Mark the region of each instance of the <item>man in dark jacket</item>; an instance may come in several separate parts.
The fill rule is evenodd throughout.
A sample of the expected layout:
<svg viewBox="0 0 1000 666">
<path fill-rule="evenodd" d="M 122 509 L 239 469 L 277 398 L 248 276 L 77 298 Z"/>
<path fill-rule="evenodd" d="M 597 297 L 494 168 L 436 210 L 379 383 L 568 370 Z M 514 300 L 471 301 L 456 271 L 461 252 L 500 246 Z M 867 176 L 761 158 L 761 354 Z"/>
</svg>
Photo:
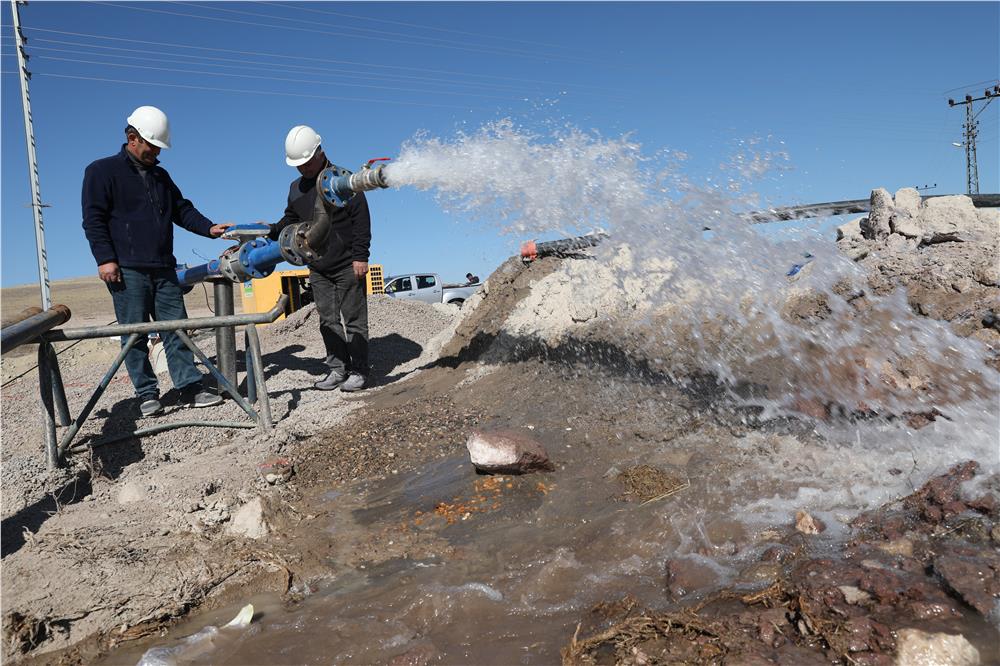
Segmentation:
<svg viewBox="0 0 1000 666">
<path fill-rule="evenodd" d="M 368 315 L 365 277 L 367 273 L 371 238 L 371 224 L 367 201 L 363 193 L 354 194 L 345 207 L 326 211 L 317 199 L 316 180 L 321 171 L 331 164 L 323 152 L 320 136 L 310 127 L 302 125 L 292 128 L 286 138 L 286 163 L 297 168 L 302 176 L 291 183 L 286 210 L 281 220 L 272 227 L 270 237 L 274 240 L 287 225 L 312 220 L 317 213 L 330 216 L 331 228 L 326 252 L 317 260 L 309 264 L 312 292 L 320 318 L 320 330 L 326 350 L 325 363 L 331 370 L 315 387 L 324 390 L 340 389 L 347 392 L 360 390 L 365 386 L 369 370 L 368 351 Z"/>
<path fill-rule="evenodd" d="M 162 148 L 169 148 L 169 123 L 164 113 L 155 107 L 145 106 L 136 109 L 127 119 L 126 142 L 118 154 L 94 161 L 86 168 L 82 190 L 83 227 L 98 267 L 98 275 L 107 285 L 112 297 L 118 324 L 187 318 L 182 292 L 177 278 L 173 253 L 173 224 L 203 236 L 219 237 L 230 224 L 214 224 L 200 213 L 181 193 L 157 158 Z M 171 332 L 163 332 L 163 342 L 172 383 L 180 391 L 181 405 L 204 407 L 222 403 L 221 397 L 202 388 L 202 374 L 195 366 L 192 352 Z M 144 417 L 162 413 L 157 379 L 149 361 L 145 339 L 141 339 L 125 356 L 125 365 L 140 400 L 140 411 Z"/>
</svg>

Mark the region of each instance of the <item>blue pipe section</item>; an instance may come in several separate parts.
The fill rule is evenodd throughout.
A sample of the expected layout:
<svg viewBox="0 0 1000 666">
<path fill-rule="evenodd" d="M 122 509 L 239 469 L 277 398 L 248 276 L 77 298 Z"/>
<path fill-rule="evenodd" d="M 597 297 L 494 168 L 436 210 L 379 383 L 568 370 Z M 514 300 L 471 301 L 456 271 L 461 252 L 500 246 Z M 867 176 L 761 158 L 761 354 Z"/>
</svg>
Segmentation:
<svg viewBox="0 0 1000 666">
<path fill-rule="evenodd" d="M 204 264 L 191 267 L 184 266 L 177 269 L 178 282 L 183 285 L 193 285 L 213 277 L 217 277 L 221 275 L 220 266 L 220 262 L 217 258 Z"/>
<path fill-rule="evenodd" d="M 260 238 L 249 242 L 242 246 L 240 252 L 240 262 L 245 272 L 254 278 L 263 278 L 270 274 L 276 266 L 284 260 L 278 243 L 269 239 Z"/>
</svg>

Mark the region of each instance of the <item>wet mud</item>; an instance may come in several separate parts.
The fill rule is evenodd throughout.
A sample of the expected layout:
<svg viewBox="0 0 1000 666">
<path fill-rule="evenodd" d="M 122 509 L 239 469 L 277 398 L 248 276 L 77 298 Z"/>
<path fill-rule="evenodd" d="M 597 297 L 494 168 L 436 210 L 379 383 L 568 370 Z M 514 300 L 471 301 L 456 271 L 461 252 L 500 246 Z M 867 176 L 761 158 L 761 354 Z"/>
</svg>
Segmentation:
<svg viewBox="0 0 1000 666">
<path fill-rule="evenodd" d="M 205 663 L 480 663 L 661 664 L 684 663 L 893 663 L 899 629 L 912 628 L 965 636 L 987 658 L 997 643 L 997 630 L 984 618 L 996 600 L 996 507 L 989 487 L 971 497 L 963 494 L 962 483 L 978 477 L 975 462 L 959 466 L 894 502 L 812 535 L 796 530 L 793 510 L 783 524 L 756 524 L 742 512 L 749 499 L 779 494 L 788 483 L 780 474 L 756 473 L 769 451 L 764 443 L 749 451 L 741 442 L 791 438 L 815 447 L 826 444 L 807 424 L 792 419 L 749 423 L 741 409 L 704 408 L 705 398 L 666 383 L 608 378 L 590 368 L 528 361 L 497 367 L 487 374 L 468 362 L 429 370 L 391 392 L 382 392 L 338 427 L 303 445 L 294 457 L 295 473 L 284 504 L 273 504 L 268 547 L 294 575 L 287 594 L 273 599 L 249 630 L 219 646 Z M 545 444 L 555 471 L 518 476 L 477 474 L 465 453 L 464 436 L 477 427 L 515 428 Z M 156 641 L 141 641 L 104 663 L 132 663 L 152 644 L 169 645 L 211 622 L 198 616 Z"/>
</svg>

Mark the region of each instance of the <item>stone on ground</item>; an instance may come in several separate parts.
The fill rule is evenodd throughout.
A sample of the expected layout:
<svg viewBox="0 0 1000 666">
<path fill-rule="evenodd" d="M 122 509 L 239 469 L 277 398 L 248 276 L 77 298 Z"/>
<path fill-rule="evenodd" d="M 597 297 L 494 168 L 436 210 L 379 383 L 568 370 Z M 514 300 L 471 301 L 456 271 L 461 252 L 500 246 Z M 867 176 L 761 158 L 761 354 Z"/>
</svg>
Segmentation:
<svg viewBox="0 0 1000 666">
<path fill-rule="evenodd" d="M 511 431 L 472 431 L 466 443 L 473 465 L 481 472 L 493 474 L 523 474 L 538 470 L 550 470 L 554 468 L 545 449 L 540 443 L 525 435 Z"/>
</svg>

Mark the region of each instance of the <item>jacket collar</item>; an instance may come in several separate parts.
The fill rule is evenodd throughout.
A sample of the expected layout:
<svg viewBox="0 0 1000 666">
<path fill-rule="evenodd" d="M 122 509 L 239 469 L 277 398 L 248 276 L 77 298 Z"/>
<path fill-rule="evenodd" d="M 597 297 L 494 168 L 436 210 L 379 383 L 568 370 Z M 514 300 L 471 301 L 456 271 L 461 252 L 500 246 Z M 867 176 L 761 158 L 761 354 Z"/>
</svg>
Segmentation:
<svg viewBox="0 0 1000 666">
<path fill-rule="evenodd" d="M 122 144 L 119 156 L 122 159 L 128 164 L 135 167 L 138 161 L 127 151 L 127 144 Z M 149 169 L 160 164 L 160 162 L 157 158 L 152 166 L 146 165 L 142 165 L 142 168 Z"/>
</svg>

